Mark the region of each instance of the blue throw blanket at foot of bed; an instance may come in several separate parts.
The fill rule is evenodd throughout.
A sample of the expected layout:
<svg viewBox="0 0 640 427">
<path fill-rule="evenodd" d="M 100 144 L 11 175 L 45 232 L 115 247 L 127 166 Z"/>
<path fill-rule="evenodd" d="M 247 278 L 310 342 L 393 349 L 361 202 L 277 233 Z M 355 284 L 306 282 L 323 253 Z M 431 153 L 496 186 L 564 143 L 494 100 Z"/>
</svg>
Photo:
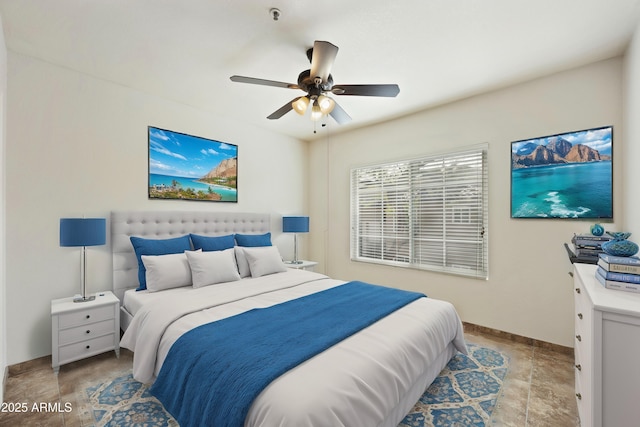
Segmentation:
<svg viewBox="0 0 640 427">
<path fill-rule="evenodd" d="M 151 391 L 182 426 L 242 426 L 253 400 L 277 377 L 335 344 L 424 295 L 360 282 L 350 282 L 343 285 L 263 309 L 254 309 L 238 315 L 195 328 L 181 336 L 172 346 Z"/>
</svg>

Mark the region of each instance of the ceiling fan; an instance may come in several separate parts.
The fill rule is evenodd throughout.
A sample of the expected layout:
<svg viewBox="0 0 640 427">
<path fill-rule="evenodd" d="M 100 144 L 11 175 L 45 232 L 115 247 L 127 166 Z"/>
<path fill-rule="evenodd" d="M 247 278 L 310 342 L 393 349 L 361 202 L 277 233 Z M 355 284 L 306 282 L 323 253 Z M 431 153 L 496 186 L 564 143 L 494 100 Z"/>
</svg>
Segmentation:
<svg viewBox="0 0 640 427">
<path fill-rule="evenodd" d="M 300 73 L 296 84 L 235 75 L 230 78 L 233 82 L 237 82 L 294 89 L 300 89 L 308 93 L 306 95 L 295 98 L 268 116 L 268 119 L 278 119 L 292 110 L 303 116 L 311 103 L 311 119 L 317 122 L 323 115 L 331 115 L 337 123 L 342 124 L 348 123 L 352 118 L 327 94 L 340 95 L 390 97 L 395 97 L 400 92 L 397 84 L 368 84 L 352 85 L 334 84 L 331 69 L 338 52 L 338 47 L 326 41 L 315 41 L 313 47 L 307 50 L 307 56 L 311 64 L 311 68 Z"/>
</svg>

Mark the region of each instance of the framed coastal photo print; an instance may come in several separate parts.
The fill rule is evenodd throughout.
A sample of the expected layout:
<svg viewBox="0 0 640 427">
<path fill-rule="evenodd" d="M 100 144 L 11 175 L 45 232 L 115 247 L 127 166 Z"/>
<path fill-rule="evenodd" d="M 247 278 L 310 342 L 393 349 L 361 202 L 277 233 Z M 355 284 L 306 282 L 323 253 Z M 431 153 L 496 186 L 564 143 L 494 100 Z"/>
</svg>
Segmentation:
<svg viewBox="0 0 640 427">
<path fill-rule="evenodd" d="M 238 202 L 237 185 L 238 149 L 236 145 L 149 126 L 148 131 L 148 198 L 153 199 L 167 199 L 221 202 Z"/>
<path fill-rule="evenodd" d="M 511 142 L 511 218 L 550 218 L 613 219 L 613 126 L 595 128 Z"/>
</svg>

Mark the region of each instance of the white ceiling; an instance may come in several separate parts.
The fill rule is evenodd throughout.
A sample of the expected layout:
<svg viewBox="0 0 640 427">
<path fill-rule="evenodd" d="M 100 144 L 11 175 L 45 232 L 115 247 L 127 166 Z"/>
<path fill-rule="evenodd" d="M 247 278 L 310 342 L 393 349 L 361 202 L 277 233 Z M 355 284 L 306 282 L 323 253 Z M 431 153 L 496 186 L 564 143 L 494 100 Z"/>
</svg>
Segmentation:
<svg viewBox="0 0 640 427">
<path fill-rule="evenodd" d="M 251 124 L 308 141 L 314 138 L 312 121 L 291 111 L 279 120 L 266 120 L 266 116 L 303 92 L 295 90 L 230 82 L 231 74 L 295 83 L 300 72 L 310 67 L 305 53 L 315 40 L 328 40 L 340 48 L 332 72 L 336 84 L 398 83 L 401 93 L 395 98 L 334 96 L 354 120 L 348 125 L 339 126 L 330 118 L 326 121 L 333 133 L 402 115 L 442 103 L 610 57 L 622 54 L 640 17 L 640 0 L 314 0 L 0 0 L 0 8 L 7 46 L 10 50 L 205 110 L 216 116 Z M 268 11 L 274 6 L 281 10 L 280 20 L 274 21 Z"/>
</svg>

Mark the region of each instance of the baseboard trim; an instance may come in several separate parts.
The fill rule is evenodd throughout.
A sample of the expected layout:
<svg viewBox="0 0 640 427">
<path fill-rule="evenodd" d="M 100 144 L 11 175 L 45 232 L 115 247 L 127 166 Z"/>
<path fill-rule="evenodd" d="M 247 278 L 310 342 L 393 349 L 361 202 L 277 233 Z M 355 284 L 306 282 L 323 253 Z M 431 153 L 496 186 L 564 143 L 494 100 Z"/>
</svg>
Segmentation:
<svg viewBox="0 0 640 427">
<path fill-rule="evenodd" d="M 2 394 L 3 400 L 6 393 L 6 385 L 9 374 L 9 370 L 8 366 L 5 366 L 3 374 L 2 387 Z"/>
<path fill-rule="evenodd" d="M 574 356 L 574 350 L 572 347 L 568 347 L 518 335 L 491 328 L 486 327 L 464 322 L 463 325 L 465 332 L 476 332 L 494 336 L 507 340 L 533 346 L 558 352 L 559 353 Z"/>
<path fill-rule="evenodd" d="M 45 356 L 39 358 L 11 365 L 7 367 L 7 377 L 13 377 L 21 374 L 27 372 L 39 369 L 46 367 L 51 368 L 51 356 Z"/>
</svg>

